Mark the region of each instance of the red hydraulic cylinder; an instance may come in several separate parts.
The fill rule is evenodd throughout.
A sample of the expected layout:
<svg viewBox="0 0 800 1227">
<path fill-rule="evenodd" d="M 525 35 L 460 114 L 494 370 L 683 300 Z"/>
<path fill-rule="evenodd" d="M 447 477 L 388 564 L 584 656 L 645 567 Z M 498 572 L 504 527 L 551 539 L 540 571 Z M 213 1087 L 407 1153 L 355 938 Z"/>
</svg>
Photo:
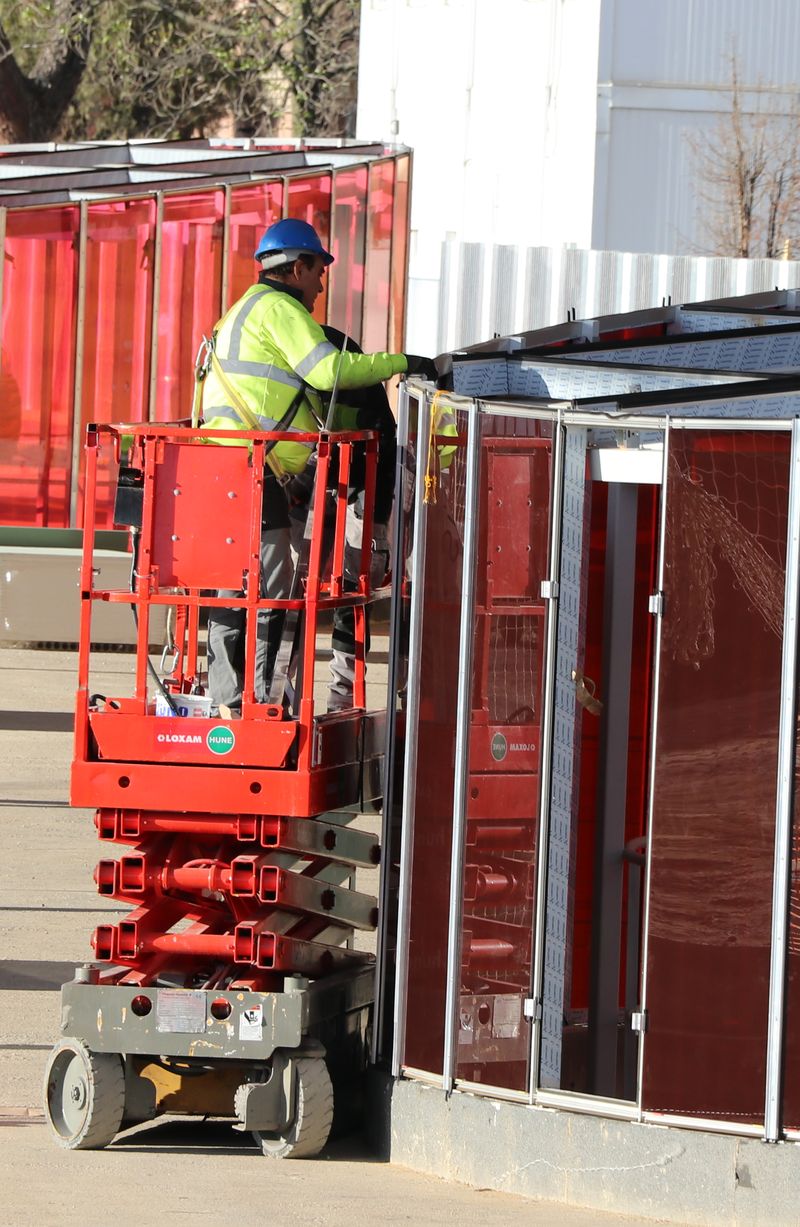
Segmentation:
<svg viewBox="0 0 800 1227">
<path fill-rule="evenodd" d="M 475 902 L 493 902 L 510 901 L 518 890 L 519 882 L 515 875 L 502 871 L 494 871 L 490 868 L 467 865 L 465 869 L 464 884 L 464 901 Z"/>
<path fill-rule="evenodd" d="M 470 935 L 466 935 L 469 941 L 465 941 L 467 963 L 488 964 L 505 963 L 515 958 L 515 946 L 510 942 L 492 938 L 475 938 Z"/>
<path fill-rule="evenodd" d="M 166 953 L 181 957 L 208 958 L 223 961 L 231 961 L 233 957 L 234 939 L 233 934 L 183 933 L 169 933 L 165 934 L 155 934 L 139 939 L 136 948 L 136 957 L 141 958 L 156 953 Z M 120 956 L 125 954 L 125 950 L 120 950 Z"/>
</svg>

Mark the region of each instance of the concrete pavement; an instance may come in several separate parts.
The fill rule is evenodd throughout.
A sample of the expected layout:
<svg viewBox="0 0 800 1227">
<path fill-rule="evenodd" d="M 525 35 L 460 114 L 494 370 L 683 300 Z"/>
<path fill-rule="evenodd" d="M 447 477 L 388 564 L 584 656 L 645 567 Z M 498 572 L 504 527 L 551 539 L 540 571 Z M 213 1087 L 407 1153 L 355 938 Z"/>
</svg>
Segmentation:
<svg viewBox="0 0 800 1227">
<path fill-rule="evenodd" d="M 91 875 L 99 853 L 90 811 L 70 810 L 67 800 L 76 655 L 72 652 L 0 648 L 0 1145 L 0 1227 L 107 1227 L 129 1227 L 164 1221 L 222 1224 L 259 1218 L 275 1224 L 338 1225 L 415 1222 L 424 1226 L 477 1220 L 488 1226 L 519 1223 L 575 1227 L 641 1221 L 558 1206 L 444 1182 L 377 1160 L 360 1138 L 333 1142 L 319 1159 L 280 1163 L 260 1156 L 247 1138 L 226 1125 L 183 1120 L 161 1120 L 126 1132 L 106 1151 L 73 1153 L 60 1150 L 50 1139 L 41 1115 L 41 1083 L 48 1050 L 59 1034 L 59 988 L 76 963 L 91 957 L 88 937 L 97 923 L 125 909 L 97 897 Z M 130 683 L 134 658 L 121 652 L 98 655 L 96 689 L 111 692 Z"/>
</svg>

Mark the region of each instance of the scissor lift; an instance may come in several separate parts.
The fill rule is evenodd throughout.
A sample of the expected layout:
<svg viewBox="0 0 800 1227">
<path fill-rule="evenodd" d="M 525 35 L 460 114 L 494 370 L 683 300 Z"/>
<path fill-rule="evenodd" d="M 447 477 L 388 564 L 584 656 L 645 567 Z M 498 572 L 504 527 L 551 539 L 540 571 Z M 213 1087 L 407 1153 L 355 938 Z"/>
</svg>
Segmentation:
<svg viewBox="0 0 800 1227">
<path fill-rule="evenodd" d="M 332 1123 L 334 1084 L 346 1086 L 363 1070 L 373 993 L 374 956 L 353 948 L 354 930 L 373 930 L 377 923 L 376 899 L 351 888 L 356 869 L 379 863 L 378 838 L 349 824 L 378 791 L 386 712 L 366 712 L 364 651 L 377 440 L 370 432 L 290 437 L 316 446 L 317 464 L 306 575 L 295 599 L 261 600 L 259 586 L 262 492 L 271 446 L 284 435 L 241 433 L 251 446 L 218 446 L 229 434 L 161 425 L 88 428 L 81 630 L 71 803 L 96 809 L 97 835 L 104 845 L 125 845 L 121 855 L 101 858 L 95 873 L 98 893 L 132 907 L 119 924 L 100 924 L 91 938 L 94 956 L 62 990 L 62 1037 L 50 1056 L 45 1082 L 45 1108 L 57 1142 L 70 1149 L 103 1147 L 124 1127 L 169 1112 L 231 1117 L 273 1157 L 312 1156 L 324 1146 Z M 212 717 L 203 691 L 201 609 L 242 607 L 246 612 L 241 719 Z M 354 705 L 342 714 L 318 713 L 314 697 L 314 666 L 320 613 L 344 606 L 353 608 L 356 648 Z M 138 627 L 133 693 L 101 696 L 92 689 L 91 618 L 98 600 L 131 604 Z M 99 592 L 93 585 L 94 524 L 105 472 L 121 461 L 115 521 L 132 527 L 132 590 Z M 258 703 L 254 689 L 257 613 L 268 608 L 293 611 L 292 684 L 281 703 Z M 343 572 L 349 473 L 354 447 L 366 451 L 364 543 L 357 591 L 345 591 Z M 150 614 L 156 606 L 168 606 L 176 629 L 171 670 L 160 678 L 150 659 Z M 240 598 L 217 597 L 218 589 L 244 592 Z"/>
</svg>

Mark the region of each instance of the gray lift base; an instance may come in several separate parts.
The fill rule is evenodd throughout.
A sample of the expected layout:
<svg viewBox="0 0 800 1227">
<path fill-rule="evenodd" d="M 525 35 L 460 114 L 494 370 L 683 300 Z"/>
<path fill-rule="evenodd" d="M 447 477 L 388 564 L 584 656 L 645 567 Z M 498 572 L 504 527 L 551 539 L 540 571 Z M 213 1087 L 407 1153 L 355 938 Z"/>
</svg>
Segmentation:
<svg viewBox="0 0 800 1227">
<path fill-rule="evenodd" d="M 258 1061 L 269 1060 L 276 1049 L 301 1047 L 306 1036 L 317 1036 L 324 1023 L 345 1013 L 368 1008 L 373 1001 L 374 970 L 370 965 L 310 982 L 302 977 L 286 977 L 282 994 L 228 990 L 196 990 L 104 985 L 71 981 L 62 987 L 61 1036 L 80 1039 L 91 1051 L 193 1058 Z M 227 1017 L 217 1018 L 211 1008 L 224 1000 L 232 1007 Z M 149 1001 L 151 1008 L 145 1015 L 140 1012 L 144 1001 Z"/>
<path fill-rule="evenodd" d="M 299 976 L 286 977 L 283 992 L 260 992 L 110 985 L 97 984 L 97 967 L 78 968 L 76 979 L 62 987 L 61 1040 L 78 1042 L 86 1066 L 94 1053 L 104 1060 L 122 1059 L 125 1071 L 125 1120 L 152 1119 L 158 1112 L 151 1082 L 137 1076 L 143 1062 L 190 1062 L 207 1072 L 221 1071 L 238 1086 L 227 1110 L 244 1130 L 278 1132 L 278 1139 L 263 1134 L 264 1153 L 280 1157 L 317 1153 L 319 1147 L 308 1134 L 319 1134 L 323 1145 L 331 1124 L 332 1090 L 325 1058 L 342 1055 L 326 1051 L 325 1039 L 337 1033 L 342 1019 L 348 1015 L 357 1025 L 341 1028 L 345 1034 L 364 1035 L 373 1000 L 374 969 L 370 966 L 344 971 L 313 982 Z M 300 1120 L 322 1096 L 325 1121 Z M 292 1142 L 292 1129 L 298 1130 L 300 1121 L 306 1131 Z M 313 1084 L 317 1091 L 307 1104 L 304 1100 Z"/>
</svg>

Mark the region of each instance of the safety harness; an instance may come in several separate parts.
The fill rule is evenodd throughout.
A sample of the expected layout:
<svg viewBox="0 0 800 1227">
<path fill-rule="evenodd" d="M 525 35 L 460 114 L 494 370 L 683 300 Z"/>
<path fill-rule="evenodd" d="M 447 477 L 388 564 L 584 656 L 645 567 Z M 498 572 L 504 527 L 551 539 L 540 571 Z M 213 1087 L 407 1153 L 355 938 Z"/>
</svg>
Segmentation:
<svg viewBox="0 0 800 1227">
<path fill-rule="evenodd" d="M 246 429 L 261 432 L 262 426 L 258 419 L 229 380 L 216 354 L 216 330 L 209 338 L 203 337 L 195 363 L 195 385 L 192 408 L 192 428 L 197 430 L 201 419 L 202 385 L 211 370 L 219 380 L 233 409 Z M 306 395 L 307 385 L 303 383 L 285 412 L 276 425 L 275 432 L 289 429 Z M 291 474 L 287 473 L 279 458 L 272 453 L 277 441 L 273 439 L 265 449 L 265 461 L 281 486 L 285 486 L 291 479 Z"/>
</svg>

